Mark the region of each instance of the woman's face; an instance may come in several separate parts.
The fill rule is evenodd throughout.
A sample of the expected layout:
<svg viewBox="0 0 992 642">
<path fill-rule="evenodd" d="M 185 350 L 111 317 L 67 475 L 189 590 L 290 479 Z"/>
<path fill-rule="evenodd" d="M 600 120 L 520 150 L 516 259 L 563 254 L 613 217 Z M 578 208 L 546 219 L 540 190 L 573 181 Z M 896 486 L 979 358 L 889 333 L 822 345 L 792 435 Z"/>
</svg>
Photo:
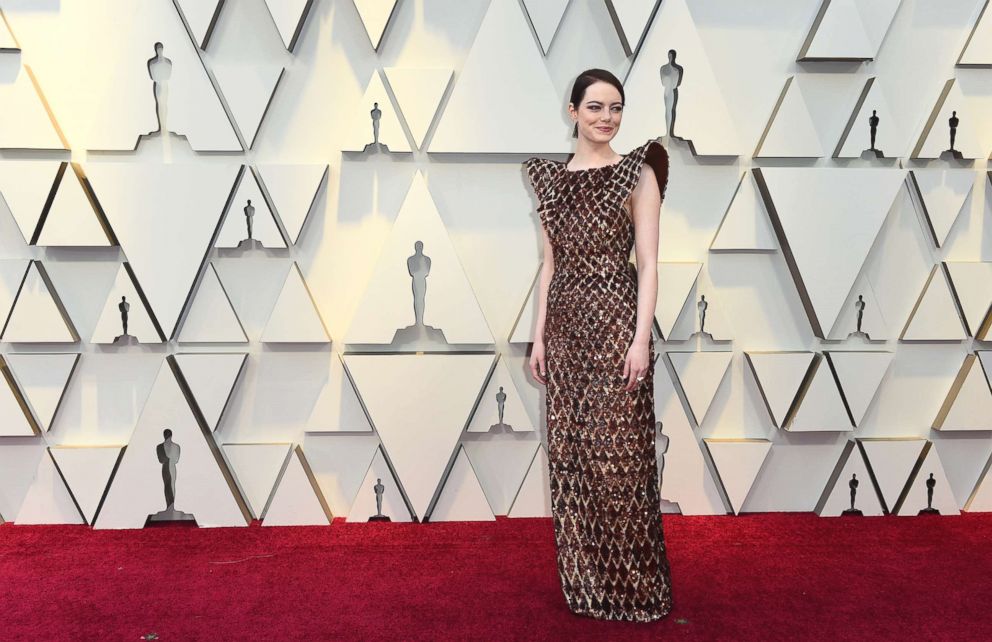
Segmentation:
<svg viewBox="0 0 992 642">
<path fill-rule="evenodd" d="M 611 84 L 600 80 L 587 87 L 585 93 L 578 108 L 570 102 L 569 111 L 573 121 L 577 123 L 579 137 L 584 136 L 592 142 L 601 143 L 608 142 L 615 136 L 621 122 L 623 106 L 620 92 Z"/>
</svg>

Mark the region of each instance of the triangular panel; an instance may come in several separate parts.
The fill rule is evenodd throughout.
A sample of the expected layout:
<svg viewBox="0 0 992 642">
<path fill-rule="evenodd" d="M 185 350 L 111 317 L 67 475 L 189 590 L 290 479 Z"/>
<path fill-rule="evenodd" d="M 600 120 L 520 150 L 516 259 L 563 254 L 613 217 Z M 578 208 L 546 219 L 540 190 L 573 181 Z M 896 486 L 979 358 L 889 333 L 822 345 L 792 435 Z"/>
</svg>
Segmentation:
<svg viewBox="0 0 992 642">
<path fill-rule="evenodd" d="M 32 261 L 21 285 L 0 337 L 4 341 L 14 343 L 76 343 L 79 337 L 44 268 L 40 261 Z"/>
<path fill-rule="evenodd" d="M 255 518 L 262 520 L 265 516 L 265 510 L 280 473 L 283 469 L 291 452 L 291 444 L 224 444 L 223 450 L 242 493 L 249 505 Z"/>
<path fill-rule="evenodd" d="M 300 234 L 316 199 L 321 185 L 328 169 L 327 164 L 309 164 L 291 165 L 267 164 L 258 166 L 259 176 L 283 225 L 289 238 L 294 244 L 298 243 Z"/>
<path fill-rule="evenodd" d="M 86 172 L 97 193 L 106 216 L 167 338 L 171 338 L 216 231 L 219 219 L 226 206 L 240 166 L 223 163 L 162 164 L 103 162 L 87 164 Z"/>
<path fill-rule="evenodd" d="M 508 512 L 508 517 L 552 517 L 552 502 L 550 490 L 550 483 L 549 462 L 546 450 L 543 445 L 539 445 L 534 454 L 532 461 Z"/>
<path fill-rule="evenodd" d="M 424 516 L 465 426 L 479 390 L 492 365 L 493 354 L 422 354 L 376 355 L 346 354 L 345 362 L 361 393 L 384 447 L 416 514 Z"/>
<path fill-rule="evenodd" d="M 47 354 L 43 353 L 8 353 L 5 358 L 13 373 L 15 379 L 42 431 L 49 430 L 64 397 L 66 388 L 80 358 L 78 353 Z"/>
<path fill-rule="evenodd" d="M 192 515 L 199 526 L 247 526 L 249 514 L 219 449 L 212 437 L 209 426 L 202 423 L 189 405 L 190 400 L 180 385 L 175 373 L 178 367 L 172 358 L 165 358 L 115 474 L 103 505 L 96 519 L 94 528 L 142 528 L 150 518 L 165 516 L 170 486 L 162 473 L 175 467 L 173 503 L 175 510 Z M 165 430 L 171 431 L 170 440 L 179 450 L 167 447 Z"/>
<path fill-rule="evenodd" d="M 430 522 L 463 521 L 494 521 L 495 517 L 470 460 L 464 448 L 459 448 L 454 462 L 430 514 Z"/>
<path fill-rule="evenodd" d="M 274 343 L 326 343 L 330 340 L 310 293 L 295 261 L 288 272 L 286 279 L 261 337 L 261 342 Z"/>
<path fill-rule="evenodd" d="M 41 458 L 34 480 L 29 488 L 16 518 L 17 524 L 84 524 L 85 521 L 53 459 L 50 452 L 46 452 Z"/>
<path fill-rule="evenodd" d="M 666 353 L 673 366 L 678 382 L 685 394 L 695 423 L 698 426 L 702 424 L 712 401 L 726 375 L 734 352 L 726 351 L 692 352 L 676 352 L 670 351 Z"/>
<path fill-rule="evenodd" d="M 834 323 L 891 208 L 906 173 L 900 169 L 864 168 L 782 168 L 762 167 L 754 170 L 757 182 L 814 333 L 820 338 Z"/>
<path fill-rule="evenodd" d="M 179 343 L 247 343 L 248 339 L 211 261 L 207 267 L 189 309 L 178 338 Z"/>
<path fill-rule="evenodd" d="M 216 430 L 231 398 L 235 387 L 247 361 L 247 354 L 239 353 L 182 353 L 174 355 L 184 378 L 207 424 L 212 430 Z"/>
<path fill-rule="evenodd" d="M 703 440 L 717 470 L 720 481 L 730 501 L 732 509 L 736 514 L 743 505 L 771 449 L 771 442 L 763 439 L 717 439 L 712 438 Z"/>
<path fill-rule="evenodd" d="M 50 448 L 50 452 L 58 467 L 61 474 L 88 524 L 92 524 L 107 490 L 111 476 L 119 462 L 122 452 L 122 446 L 58 446 Z"/>
<path fill-rule="evenodd" d="M 297 445 L 289 456 L 284 470 L 272 495 L 262 525 L 269 526 L 328 525 L 333 517 L 302 451 Z"/>
<path fill-rule="evenodd" d="M 516 2 L 491 2 L 471 49 L 459 73 L 429 147 L 430 152 L 528 153 L 566 152 L 570 150 L 570 128 L 561 115 L 561 98 L 548 73 L 541 50 L 531 33 L 521 6 Z M 529 104 L 529 117 L 513 127 L 500 127 L 486 120 L 479 122 L 479 114 L 489 112 L 494 104 Z"/>
</svg>

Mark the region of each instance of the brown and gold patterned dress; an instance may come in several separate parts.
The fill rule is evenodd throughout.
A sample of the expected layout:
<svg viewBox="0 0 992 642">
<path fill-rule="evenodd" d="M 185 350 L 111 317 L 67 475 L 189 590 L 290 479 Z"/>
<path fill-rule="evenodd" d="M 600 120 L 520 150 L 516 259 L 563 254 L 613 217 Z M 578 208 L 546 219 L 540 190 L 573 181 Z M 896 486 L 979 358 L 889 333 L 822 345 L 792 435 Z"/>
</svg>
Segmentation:
<svg viewBox="0 0 992 642">
<path fill-rule="evenodd" d="M 559 575 L 565 598 L 571 611 L 599 619 L 649 621 L 664 617 L 672 607 L 669 567 L 663 536 L 655 442 L 656 431 L 653 366 L 633 391 L 624 391 L 623 364 L 636 329 L 637 272 L 629 261 L 634 243 L 634 225 L 625 204 L 636 185 L 644 162 L 652 164 L 663 198 L 668 178 L 668 153 L 660 143 L 651 139 L 612 165 L 576 171 L 566 169 L 566 163 L 534 157 L 523 163 L 539 201 L 538 214 L 553 249 L 554 275 L 549 286 L 545 324 L 547 425 L 551 499 Z M 651 364 L 656 359 L 653 342 L 650 346 Z"/>
</svg>

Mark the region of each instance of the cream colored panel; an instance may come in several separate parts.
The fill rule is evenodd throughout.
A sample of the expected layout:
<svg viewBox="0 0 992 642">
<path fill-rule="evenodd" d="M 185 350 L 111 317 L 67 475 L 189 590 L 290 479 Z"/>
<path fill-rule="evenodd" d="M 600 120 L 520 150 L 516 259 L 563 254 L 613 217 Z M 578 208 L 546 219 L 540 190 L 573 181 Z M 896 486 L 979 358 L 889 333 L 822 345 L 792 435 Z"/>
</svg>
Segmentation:
<svg viewBox="0 0 992 642">
<path fill-rule="evenodd" d="M 792 420 L 787 422 L 783 427 L 790 431 L 849 431 L 854 429 L 833 374 L 827 360 L 822 355 L 818 355 L 812 377 L 801 391 L 798 406 Z"/>
<path fill-rule="evenodd" d="M 427 133 L 437 114 L 442 99 L 453 76 L 453 70 L 449 68 L 388 67 L 383 70 L 389 85 L 402 111 L 403 116 L 413 136 L 415 144 L 419 147 L 423 145 Z M 364 99 L 360 105 L 366 106 L 369 102 Z"/>
<path fill-rule="evenodd" d="M 329 368 L 326 381 L 315 403 L 306 426 L 308 433 L 331 432 L 372 432 L 372 427 L 362 405 L 356 390 L 342 363 L 340 354 L 334 353 L 328 360 Z"/>
<path fill-rule="evenodd" d="M 12 60 L 0 60 L 0 102 L 4 107 L 4 116 L 0 121 L 0 149 L 28 149 L 61 150 L 67 148 L 57 132 L 28 69 L 23 66 L 11 72 L 10 67 L 18 63 L 14 56 L 4 56 Z"/>
<path fill-rule="evenodd" d="M 940 263 L 934 267 L 906 324 L 899 340 L 912 341 L 962 340 L 968 337 L 952 296 L 944 267 Z"/>
<path fill-rule="evenodd" d="M 65 395 L 66 388 L 80 358 L 78 353 L 45 354 L 41 353 L 7 353 L 5 358 L 24 397 L 42 430 L 47 431 L 52 427 L 53 421 Z"/>
<path fill-rule="evenodd" d="M 824 0 L 805 44 L 799 54 L 798 61 L 825 60 L 830 61 L 847 60 L 863 61 L 872 59 L 875 53 L 862 22 L 856 5 L 858 0 Z"/>
<path fill-rule="evenodd" d="M 516 432 L 534 432 L 536 423 L 527 411 L 528 405 L 523 402 L 523 398 L 517 388 L 510 373 L 506 359 L 501 357 L 497 360 L 495 369 L 485 388 L 467 429 L 468 432 L 487 433 L 491 430 L 498 432 L 509 430 Z"/>
<path fill-rule="evenodd" d="M 512 434 L 484 435 L 469 435 L 465 434 L 461 443 L 484 490 L 490 506 L 496 515 L 507 515 L 521 491 L 521 484 L 525 482 L 525 478 L 536 473 L 531 470 L 537 449 L 541 447 L 539 436 L 534 434 L 525 439 Z M 538 483 L 542 479 L 547 480 L 547 468 L 543 476 L 537 471 Z M 543 499 L 538 506 L 544 507 Z M 544 493 L 537 496 L 543 497 Z"/>
<path fill-rule="evenodd" d="M 31 243 L 55 180 L 62 170 L 60 161 L 28 161 L 4 159 L 0 164 L 0 196 L 5 202 L 20 230 L 25 243 Z"/>
<path fill-rule="evenodd" d="M 292 52 L 295 48 L 307 17 L 314 0 L 265 0 L 266 5 L 287 49 Z"/>
<path fill-rule="evenodd" d="M 987 512 L 992 511 L 992 476 L 989 472 L 992 468 L 988 463 L 985 468 L 979 479 L 979 480 L 964 506 L 964 510 L 970 512 Z"/>
<path fill-rule="evenodd" d="M 509 343 L 532 343 L 535 339 L 535 326 L 539 306 L 540 284 L 540 274 L 544 264 L 538 266 L 538 270 L 531 283 L 526 300 L 512 329 Z"/>
<path fill-rule="evenodd" d="M 838 351 L 824 353 L 831 363 L 841 387 L 842 394 L 853 417 L 856 425 L 860 425 L 869 407 L 876 397 L 878 389 L 892 361 L 893 353 L 882 351 Z"/>
<path fill-rule="evenodd" d="M 217 62 L 211 65 L 211 69 L 225 98 L 244 141 L 249 148 L 254 147 L 259 129 L 285 72 L 285 67 L 280 63 L 265 64 L 256 62 L 251 64 L 239 63 L 223 63 Z"/>
<path fill-rule="evenodd" d="M 194 296 L 178 338 L 179 343 L 247 343 L 248 339 L 211 261 L 203 272 L 203 276 Z"/>
<path fill-rule="evenodd" d="M 989 8 L 990 3 L 986 0 L 966 44 L 957 62 L 957 66 L 978 67 L 992 67 L 992 12 Z"/>
<path fill-rule="evenodd" d="M 241 146 L 196 49 L 172 1 L 144 3 L 131 0 L 60 0 L 57 11 L 38 11 L 33 2 L 15 2 L 16 7 L 5 7 L 6 15 L 26 50 L 31 50 L 31 66 L 45 90 L 45 94 L 72 149 L 134 150 L 140 136 L 158 130 L 155 82 L 147 62 L 156 56 L 155 43 L 162 43 L 164 60 L 155 65 L 165 130 L 186 136 L 193 149 L 200 151 L 242 151 Z"/>
<path fill-rule="evenodd" d="M 263 526 L 282 526 L 327 525 L 332 521 L 333 516 L 322 495 L 301 448 L 297 446 L 290 454 L 285 467 L 271 498 L 262 523 Z"/>
<path fill-rule="evenodd" d="M 917 168 L 911 171 L 912 183 L 916 189 L 921 202 L 931 235 L 938 247 L 943 246 L 951 229 L 961 213 L 973 190 L 976 174 L 971 170 Z"/>
<path fill-rule="evenodd" d="M 0 356 L 0 410 L 0 437 L 30 437 L 40 433 L 41 427 L 31 413 L 29 406 L 22 392 L 19 388 L 4 358 Z"/>
<path fill-rule="evenodd" d="M 627 56 L 631 56 L 639 47 L 649 25 L 651 17 L 660 0 L 605 0 L 625 52 Z"/>
<path fill-rule="evenodd" d="M 944 261 L 953 288 L 952 292 L 960 306 L 970 336 L 984 339 L 988 332 L 990 322 L 989 313 L 992 306 L 992 262 L 958 262 Z"/>
<path fill-rule="evenodd" d="M 843 158 L 860 158 L 863 152 L 871 148 L 871 128 L 869 119 L 874 116 L 879 119 L 876 129 L 875 148 L 887 158 L 893 158 L 905 156 L 907 149 L 908 132 L 902 120 L 903 116 L 899 110 L 893 109 L 883 86 L 883 81 L 876 77 L 871 77 L 867 81 L 848 123 L 843 135 L 834 152 L 834 157 Z"/>
<path fill-rule="evenodd" d="M 198 47 L 206 49 L 216 23 L 226 0 L 175 0 L 178 7 Z"/>
<path fill-rule="evenodd" d="M 856 338 L 871 342 L 888 340 L 892 338 L 889 327 L 881 310 L 881 303 L 868 277 L 863 273 L 856 281 L 828 337 L 834 340 L 841 340 Z"/>
<path fill-rule="evenodd" d="M 328 166 L 324 164 L 302 164 L 296 165 L 274 164 L 259 164 L 258 169 L 259 176 L 283 225 L 292 243 L 298 243 L 300 234 L 317 197 L 319 188 L 328 172 Z"/>
<path fill-rule="evenodd" d="M 333 514 L 338 516 L 352 514 L 353 503 L 367 499 L 358 495 L 370 473 L 370 466 L 376 467 L 380 464 L 385 468 L 385 461 L 382 457 L 379 438 L 369 430 L 369 434 L 332 434 L 306 433 L 302 446 L 314 475 Z M 391 476 L 387 478 L 392 490 L 387 493 L 387 498 L 394 493 L 396 498 L 402 503 L 402 499 Z M 363 489 L 371 494 L 373 511 L 364 517 L 374 514 L 374 497 L 373 488 L 376 478 L 372 478 L 371 485 Z M 379 463 L 374 465 L 374 457 Z"/>
<path fill-rule="evenodd" d="M 2 332 L 0 340 L 13 343 L 76 343 L 79 338 L 72 323 L 58 298 L 43 266 L 40 261 L 32 261 Z"/>
<path fill-rule="evenodd" d="M 738 188 L 709 249 L 713 251 L 776 251 L 778 247 L 774 232 L 751 173 L 747 171 L 743 176 Z"/>
<path fill-rule="evenodd" d="M 754 157 L 769 158 L 799 157 L 804 158 L 818 158 L 824 155 L 824 149 L 816 130 L 802 92 L 798 76 L 790 76 L 786 81 L 781 94 L 769 120 L 766 130 L 754 153 Z"/>
<path fill-rule="evenodd" d="M 262 520 L 265 516 L 265 511 L 280 473 L 286 465 L 291 452 L 292 444 L 224 444 L 223 449 L 224 454 L 237 481 L 239 489 L 249 504 L 254 518 Z"/>
<path fill-rule="evenodd" d="M 905 176 L 905 170 L 874 168 L 779 168 L 765 167 L 754 170 L 769 215 L 775 223 L 781 245 L 815 334 L 821 337 L 834 323 L 891 208 Z"/>
<path fill-rule="evenodd" d="M 946 83 L 935 104 L 911 154 L 911 158 L 929 159 L 944 158 L 944 152 L 950 150 L 950 118 L 958 118 L 955 135 L 954 148 L 965 159 L 979 159 L 987 156 L 982 147 L 982 141 L 988 134 L 990 128 L 986 122 L 985 112 L 972 103 L 972 98 L 963 92 L 961 84 L 951 77 Z"/>
<path fill-rule="evenodd" d="M 546 518 L 552 516 L 552 503 L 550 489 L 549 464 L 547 453 L 543 445 L 539 445 L 535 452 L 529 468 L 507 514 L 508 517 L 541 517 Z"/>
<path fill-rule="evenodd" d="M 932 425 L 935 430 L 954 431 L 967 430 L 992 431 L 992 392 L 983 361 L 989 361 L 988 356 L 980 360 L 976 354 L 967 354 Z"/>
<path fill-rule="evenodd" d="M 11 520 L 16 516 L 35 477 L 41 458 L 47 456 L 44 441 L 34 439 L 24 440 L 0 440 L 0 514 Z"/>
<path fill-rule="evenodd" d="M 824 489 L 815 511 L 820 517 L 853 515 L 858 516 L 882 516 L 884 512 L 863 455 L 854 441 L 849 441 L 833 474 Z"/>
<path fill-rule="evenodd" d="M 544 55 L 548 53 L 553 39 L 558 30 L 562 19 L 570 0 L 523 0 L 525 10 L 541 44 Z"/>
<path fill-rule="evenodd" d="M 385 449 L 417 516 L 424 516 L 465 426 L 479 390 L 492 365 L 493 354 L 421 354 L 375 355 L 347 354 L 344 360 L 356 383 Z M 430 410 L 421 413 L 417 408 Z"/>
<path fill-rule="evenodd" d="M 343 151 L 362 152 L 375 141 L 373 110 L 377 108 L 380 113 L 378 120 L 378 142 L 386 147 L 391 152 L 408 152 L 412 151 L 400 119 L 400 113 L 396 111 L 380 74 L 377 70 L 373 70 L 362 97 L 348 118 L 348 124 L 345 128 L 346 133 L 340 146 Z"/>
<path fill-rule="evenodd" d="M 416 521 L 410 513 L 390 468 L 386 462 L 381 449 L 376 449 L 375 456 L 360 487 L 347 518 L 347 522 L 368 522 L 370 517 L 377 515 L 375 485 L 382 483 L 382 515 L 387 517 L 393 522 L 407 522 Z"/>
<path fill-rule="evenodd" d="M 34 480 L 28 490 L 15 521 L 19 524 L 84 524 L 85 521 L 48 451 L 41 457 Z"/>
<path fill-rule="evenodd" d="M 464 448 L 459 448 L 458 452 L 436 502 L 431 510 L 429 521 L 434 522 L 467 521 L 495 521 L 495 517 L 470 460 Z"/>
<path fill-rule="evenodd" d="M 894 513 L 901 516 L 915 516 L 928 509 L 935 509 L 942 515 L 959 515 L 959 507 L 955 498 L 936 449 L 931 442 L 924 447 L 922 463 L 912 474 L 906 485 L 902 500 Z"/>
<path fill-rule="evenodd" d="M 184 378 L 207 424 L 212 430 L 216 430 L 233 394 L 236 385 L 247 361 L 247 354 L 239 353 L 181 353 L 174 356 L 179 365 Z"/>
<path fill-rule="evenodd" d="M 110 478 L 122 454 L 122 447 L 118 445 L 108 446 L 65 446 L 53 447 L 49 450 L 74 499 L 88 524 L 92 524 L 109 485 Z"/>
<path fill-rule="evenodd" d="M 680 385 L 686 396 L 696 425 L 702 425 L 706 414 L 729 368 L 733 354 L 731 351 L 687 352 L 670 351 L 665 354 L 672 364 Z"/>
<path fill-rule="evenodd" d="M 571 148 L 571 125 L 564 117 L 562 100 L 547 71 L 542 53 L 531 32 L 519 3 L 511 0 L 494 0 L 490 5 L 469 54 L 455 80 L 455 84 L 429 146 L 430 152 L 516 153 L 520 154 L 566 152 Z M 479 115 L 489 113 L 495 104 L 528 105 L 527 118 L 517 119 L 513 126 L 507 127 L 479 119 Z"/>
<path fill-rule="evenodd" d="M 315 307 L 311 294 L 295 261 L 290 269 L 262 335 L 261 341 L 268 343 L 326 343 L 330 340 L 319 313 Z"/>
<path fill-rule="evenodd" d="M 459 344 L 491 344 L 493 340 L 489 327 L 438 212 L 422 175 L 417 173 L 378 259 L 374 271 L 345 337 L 346 343 L 403 345 L 407 347 Z M 418 280 L 412 274 L 419 275 L 423 296 L 422 317 L 418 325 L 415 313 Z"/>
<path fill-rule="evenodd" d="M 120 264 L 114 283 L 107 294 L 103 308 L 90 342 L 96 344 L 111 344 L 124 335 L 122 316 L 119 306 L 123 303 L 128 304 L 128 323 L 127 334 L 134 337 L 141 343 L 162 343 L 164 339 L 156 328 L 155 324 L 124 264 Z"/>
<path fill-rule="evenodd" d="M 765 352 L 747 351 L 745 355 L 769 414 L 776 426 L 783 427 L 790 410 L 796 402 L 799 389 L 805 378 L 815 354 L 810 352 Z"/>
<path fill-rule="evenodd" d="M 209 427 L 198 423 L 173 373 L 167 358 L 162 364 L 155 382 L 124 453 L 94 527 L 102 529 L 142 528 L 149 517 L 167 508 L 162 463 L 158 460 L 158 448 L 164 441 L 164 429 L 172 430 L 172 442 L 181 448 L 176 466 L 175 493 L 175 510 L 193 514 L 198 525 L 204 527 L 247 525 L 249 514 L 217 445 L 213 442 Z"/>
<path fill-rule="evenodd" d="M 906 484 L 907 479 L 918 460 L 927 441 L 926 439 L 906 438 L 870 438 L 858 440 L 883 497 L 885 507 L 889 513 L 893 510 Z"/>
<path fill-rule="evenodd" d="M 28 260 L 14 259 L 0 259 L 0 312 L 5 320 L 8 318 L 15 302 L 21 285 L 32 262 Z"/>
<path fill-rule="evenodd" d="M 63 173 L 53 201 L 48 208 L 36 245 L 43 246 L 87 247 L 107 247 L 112 245 L 104 226 L 97 217 L 92 196 L 85 190 L 77 173 L 80 169 L 78 165 L 73 164 Z"/>
<path fill-rule="evenodd" d="M 154 164 L 104 162 L 86 164 L 85 171 L 99 197 L 108 220 L 167 338 L 171 338 L 208 250 L 240 167 L 226 163 Z"/>
<path fill-rule="evenodd" d="M 354 0 L 354 3 L 373 48 L 378 50 L 383 34 L 396 7 L 398 0 Z"/>
<path fill-rule="evenodd" d="M 676 50 L 675 64 L 683 66 L 682 79 L 678 86 L 674 135 L 689 140 L 694 154 L 709 156 L 738 156 L 743 150 L 732 118 L 691 14 L 684 0 L 665 0 L 661 4 L 642 46 L 625 81 L 625 96 L 627 105 L 624 110 L 623 124 L 613 142 L 615 148 L 628 149 L 641 144 L 647 139 L 667 134 L 669 107 L 674 101 L 673 94 L 663 86 L 659 74 L 662 67 L 669 64 L 669 50 Z M 659 112 L 665 114 L 664 125 L 659 118 Z"/>
<path fill-rule="evenodd" d="M 876 58 L 884 37 L 902 0 L 824 0 L 815 22 L 799 55 L 799 61 L 867 61 Z"/>
<path fill-rule="evenodd" d="M 711 438 L 703 440 L 717 470 L 720 481 L 730 501 L 734 513 L 739 512 L 752 488 L 754 481 L 762 467 L 772 446 L 770 441 L 763 439 L 730 439 Z"/>
<path fill-rule="evenodd" d="M 661 329 L 662 337 L 667 339 L 672 332 L 681 312 L 688 303 L 688 298 L 698 277 L 702 267 L 702 263 L 690 263 L 658 262 L 658 290 L 668 294 L 657 297 L 655 313 L 656 319 Z"/>
</svg>

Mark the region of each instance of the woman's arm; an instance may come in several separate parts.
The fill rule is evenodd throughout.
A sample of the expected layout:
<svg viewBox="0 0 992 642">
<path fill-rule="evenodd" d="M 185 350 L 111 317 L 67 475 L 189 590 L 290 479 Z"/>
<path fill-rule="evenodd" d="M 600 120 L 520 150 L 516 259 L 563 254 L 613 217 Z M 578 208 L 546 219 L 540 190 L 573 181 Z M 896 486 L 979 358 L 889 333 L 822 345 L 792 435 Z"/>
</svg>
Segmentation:
<svg viewBox="0 0 992 642">
<path fill-rule="evenodd" d="M 535 327 L 535 337 L 531 355 L 530 364 L 532 374 L 541 384 L 546 384 L 546 378 L 544 332 L 549 284 L 553 276 L 555 267 L 552 247 L 546 231 L 541 225 L 544 248 L 544 261 L 539 279 L 539 297 L 538 312 Z"/>
<path fill-rule="evenodd" d="M 628 379 L 625 389 L 630 391 L 638 384 L 637 377 L 643 376 L 647 369 L 651 368 L 649 348 L 652 337 L 651 333 L 655 312 L 658 290 L 657 265 L 661 195 L 655 173 L 650 163 L 644 163 L 636 186 L 631 195 L 631 213 L 635 230 L 635 246 L 638 286 L 636 329 L 622 375 Z"/>
</svg>

